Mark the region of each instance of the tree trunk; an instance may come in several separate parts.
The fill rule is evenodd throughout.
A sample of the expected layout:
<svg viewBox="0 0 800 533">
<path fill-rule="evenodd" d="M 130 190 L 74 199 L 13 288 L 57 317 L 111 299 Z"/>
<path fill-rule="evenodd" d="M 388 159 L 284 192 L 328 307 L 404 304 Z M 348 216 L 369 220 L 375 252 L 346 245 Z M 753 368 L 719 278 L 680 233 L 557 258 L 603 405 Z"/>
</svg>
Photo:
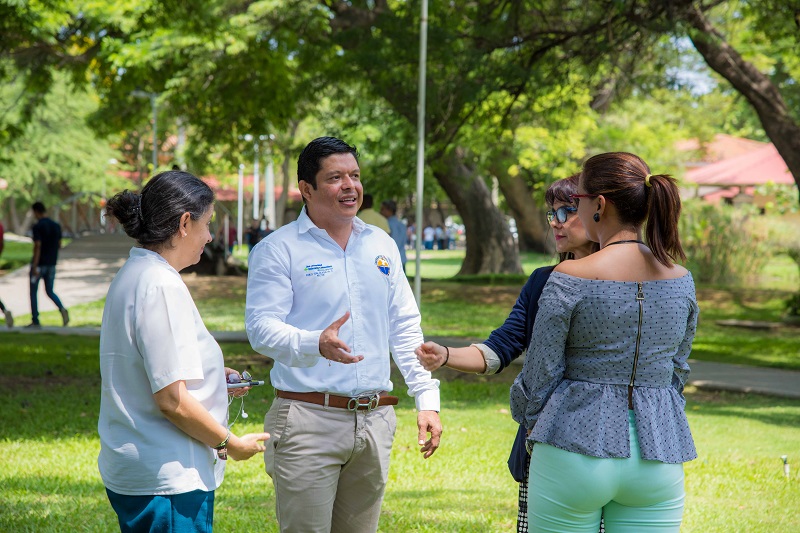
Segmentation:
<svg viewBox="0 0 800 533">
<path fill-rule="evenodd" d="M 533 200 L 532 193 L 526 181 L 519 176 L 500 176 L 499 181 L 499 186 L 514 217 L 517 225 L 519 247 L 520 251 L 532 251 L 542 253 L 550 253 L 554 252 L 553 242 L 548 241 L 549 229 L 546 219 L 544 210 Z"/>
<path fill-rule="evenodd" d="M 276 220 L 272 222 L 272 228 L 276 229 L 284 225 L 285 212 L 288 201 L 288 195 L 290 184 L 290 163 L 294 154 L 292 144 L 300 122 L 296 120 L 289 120 L 289 128 L 286 133 L 285 140 L 282 150 L 283 154 L 283 160 L 281 165 L 282 183 L 282 190 L 280 195 L 276 202 L 275 216 Z"/>
<path fill-rule="evenodd" d="M 284 152 L 284 157 L 281 166 L 282 188 L 281 193 L 276 202 L 276 211 L 275 215 L 276 219 L 273 223 L 273 228 L 278 228 L 284 225 L 284 221 L 290 183 L 289 164 L 290 158 L 292 154 L 292 150 L 286 149 Z"/>
<path fill-rule="evenodd" d="M 752 64 L 744 60 L 698 9 L 693 7 L 687 13 L 686 19 L 697 32 L 691 32 L 690 37 L 695 47 L 710 67 L 730 82 L 732 86 L 748 100 L 756 111 L 766 133 L 786 163 L 800 191 L 800 127 L 792 117 L 784 99 L 776 86 Z"/>
<path fill-rule="evenodd" d="M 12 197 L 7 200 L 8 209 L 7 213 L 10 220 L 9 225 L 10 229 L 15 233 L 19 235 L 23 235 L 25 230 L 26 229 L 22 227 L 23 223 L 18 214 L 17 207 L 15 199 Z"/>
<path fill-rule="evenodd" d="M 491 193 L 482 177 L 477 175 L 474 169 L 463 161 L 461 150 L 457 149 L 455 154 L 450 154 L 443 159 L 434 171 L 435 177 L 457 209 L 464 223 L 466 236 L 466 255 L 458 275 L 505 273 L 522 273 L 517 247 L 504 216 L 491 200 Z"/>
</svg>

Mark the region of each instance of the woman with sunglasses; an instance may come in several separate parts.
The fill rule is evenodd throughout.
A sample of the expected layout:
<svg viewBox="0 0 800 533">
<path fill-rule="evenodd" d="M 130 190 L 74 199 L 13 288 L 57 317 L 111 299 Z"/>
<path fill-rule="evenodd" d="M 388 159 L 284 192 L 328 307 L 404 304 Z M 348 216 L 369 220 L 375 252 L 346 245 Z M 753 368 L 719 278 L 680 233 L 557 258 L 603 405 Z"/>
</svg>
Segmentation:
<svg viewBox="0 0 800 533">
<path fill-rule="evenodd" d="M 617 152 L 597 155 L 585 161 L 577 193 L 573 194 L 587 237 L 600 243 L 600 250 L 588 257 L 559 264 L 544 287 L 526 361 L 511 390 L 511 415 L 529 430 L 528 444 L 533 444 L 530 469 L 529 511 L 532 531 L 596 531 L 602 514 L 607 532 L 679 531 L 684 503 L 683 463 L 697 457 L 684 409 L 683 388 L 690 370 L 687 363 L 699 315 L 691 273 L 674 261 L 686 259 L 677 233 L 681 204 L 675 180 L 667 175 L 653 175 L 645 162 L 633 154 Z"/>
<path fill-rule="evenodd" d="M 531 341 L 531 334 L 538 307 L 538 300 L 544 286 L 554 267 L 549 266 L 537 269 L 532 273 L 522 290 L 510 314 L 501 327 L 493 331 L 487 340 L 481 343 L 459 348 L 442 346 L 434 342 L 426 342 L 417 349 L 416 353 L 421 363 L 430 372 L 443 366 L 464 372 L 483 374 L 498 374 L 523 353 Z M 569 196 L 577 192 L 578 174 L 555 182 L 545 192 L 545 199 L 548 206 L 547 219 L 552 229 L 560 261 L 587 256 L 597 249 L 597 244 L 586 237 L 586 231 L 576 213 L 577 209 Z M 519 483 L 519 511 L 517 525 L 517 532 L 527 532 L 527 497 L 529 456 L 525 447 L 526 429 L 520 426 L 509 460 L 509 468 L 513 476 Z"/>
</svg>

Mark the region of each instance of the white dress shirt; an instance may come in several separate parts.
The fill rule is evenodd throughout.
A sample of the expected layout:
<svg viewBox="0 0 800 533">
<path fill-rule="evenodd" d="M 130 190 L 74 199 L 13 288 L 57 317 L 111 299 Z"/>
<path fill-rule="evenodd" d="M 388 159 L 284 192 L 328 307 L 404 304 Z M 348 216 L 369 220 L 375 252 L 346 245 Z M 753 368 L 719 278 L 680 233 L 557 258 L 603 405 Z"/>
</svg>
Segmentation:
<svg viewBox="0 0 800 533">
<path fill-rule="evenodd" d="M 403 271 L 397 246 L 386 232 L 354 218 L 353 229 L 345 250 L 311 221 L 304 208 L 297 220 L 275 231 L 259 243 L 250 254 L 245 321 L 247 333 L 253 349 L 274 359 L 275 365 L 270 374 L 272 384 L 276 389 L 297 392 L 320 392 L 352 397 L 369 391 L 392 390 L 390 378 L 390 353 L 408 385 L 408 394 L 414 397 L 417 410 L 440 410 L 438 382 L 419 364 L 414 351 L 423 341 L 418 307 Z M 351 355 L 364 355 L 364 360 L 353 364 L 332 363 L 320 355 L 319 338 L 323 330 L 348 311 L 352 314 L 339 330 L 339 337 L 351 348 Z"/>
<path fill-rule="evenodd" d="M 161 495 L 214 490 L 222 483 L 225 461 L 216 461 L 215 451 L 185 433 L 163 416 L 153 396 L 154 393 L 179 380 L 184 380 L 188 391 L 221 425 L 227 422 L 227 396 L 223 357 L 219 346 L 207 330 L 180 275 L 161 255 L 145 249 L 133 248 L 127 261 L 116 275 L 109 289 L 103 315 L 100 340 L 101 400 L 98 427 L 101 444 L 98 465 L 104 485 L 113 492 L 126 495 Z"/>
</svg>

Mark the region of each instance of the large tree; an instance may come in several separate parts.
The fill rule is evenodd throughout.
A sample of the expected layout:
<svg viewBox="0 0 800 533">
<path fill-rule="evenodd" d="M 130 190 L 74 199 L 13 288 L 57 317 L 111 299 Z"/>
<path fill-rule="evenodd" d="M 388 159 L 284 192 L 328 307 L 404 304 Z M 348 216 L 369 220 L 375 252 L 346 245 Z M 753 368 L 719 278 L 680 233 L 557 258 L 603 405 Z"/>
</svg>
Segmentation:
<svg viewBox="0 0 800 533">
<path fill-rule="evenodd" d="M 689 36 L 697 50 L 711 68 L 729 82 L 754 108 L 766 133 L 786 163 L 800 191 L 800 126 L 797 108 L 788 106 L 781 87 L 796 92 L 799 73 L 797 59 L 800 12 L 800 2 L 765 1 L 758 5 L 748 3 L 730 2 L 745 10 L 747 16 L 762 27 L 769 25 L 775 55 L 780 55 L 779 45 L 789 55 L 788 64 L 779 57 L 772 62 L 770 74 L 761 71 L 753 62 L 746 60 L 715 25 L 710 15 L 706 15 L 696 4 L 684 10 L 683 19 L 687 22 Z"/>
<path fill-rule="evenodd" d="M 486 0 L 475 2 L 436 2 L 431 5 L 429 42 L 426 123 L 429 163 L 437 180 L 464 219 L 467 232 L 467 256 L 460 273 L 518 270 L 516 255 L 508 235 L 508 229 L 490 201 L 487 180 L 494 173 L 506 195 L 506 203 L 527 228 L 532 228 L 543 237 L 540 212 L 533 205 L 532 187 L 522 172 L 513 172 L 508 160 L 522 148 L 502 142 L 516 139 L 514 133 L 531 115 L 515 111 L 520 102 L 536 109 L 540 96 L 551 94 L 560 83 L 577 70 L 597 63 L 600 58 L 630 52 L 645 36 L 632 20 L 662 16 L 657 6 L 642 10 L 642 2 L 596 1 L 591 2 L 535 1 L 520 0 L 501 2 Z M 373 96 L 386 100 L 395 112 L 412 123 L 416 120 L 416 31 L 419 24 L 419 7 L 416 3 L 322 0 L 330 12 L 331 41 L 343 49 L 338 63 L 351 76 L 366 77 Z M 497 142 L 474 143 L 475 131 L 480 131 Z M 534 247 L 542 248 L 543 238 L 530 237 Z"/>
</svg>

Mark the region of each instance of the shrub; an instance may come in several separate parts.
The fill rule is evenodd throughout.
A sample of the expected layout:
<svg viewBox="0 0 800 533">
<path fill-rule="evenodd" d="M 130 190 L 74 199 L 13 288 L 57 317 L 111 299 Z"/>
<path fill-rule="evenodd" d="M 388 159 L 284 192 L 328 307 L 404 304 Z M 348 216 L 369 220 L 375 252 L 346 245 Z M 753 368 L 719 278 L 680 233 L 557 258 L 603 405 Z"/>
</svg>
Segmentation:
<svg viewBox="0 0 800 533">
<path fill-rule="evenodd" d="M 681 218 L 681 239 L 688 258 L 687 266 L 698 281 L 713 284 L 742 284 L 758 274 L 767 262 L 772 252 L 770 245 L 769 225 L 763 216 L 755 214 L 748 206 L 715 205 L 699 200 L 688 200 L 683 203 L 683 210 Z"/>
<path fill-rule="evenodd" d="M 800 273 L 800 219 L 796 218 L 785 217 L 780 223 L 775 225 L 773 247 L 777 252 L 786 254 L 794 261 Z M 800 318 L 800 287 L 797 287 L 798 291 L 788 298 L 786 302 L 787 317 Z"/>
</svg>

